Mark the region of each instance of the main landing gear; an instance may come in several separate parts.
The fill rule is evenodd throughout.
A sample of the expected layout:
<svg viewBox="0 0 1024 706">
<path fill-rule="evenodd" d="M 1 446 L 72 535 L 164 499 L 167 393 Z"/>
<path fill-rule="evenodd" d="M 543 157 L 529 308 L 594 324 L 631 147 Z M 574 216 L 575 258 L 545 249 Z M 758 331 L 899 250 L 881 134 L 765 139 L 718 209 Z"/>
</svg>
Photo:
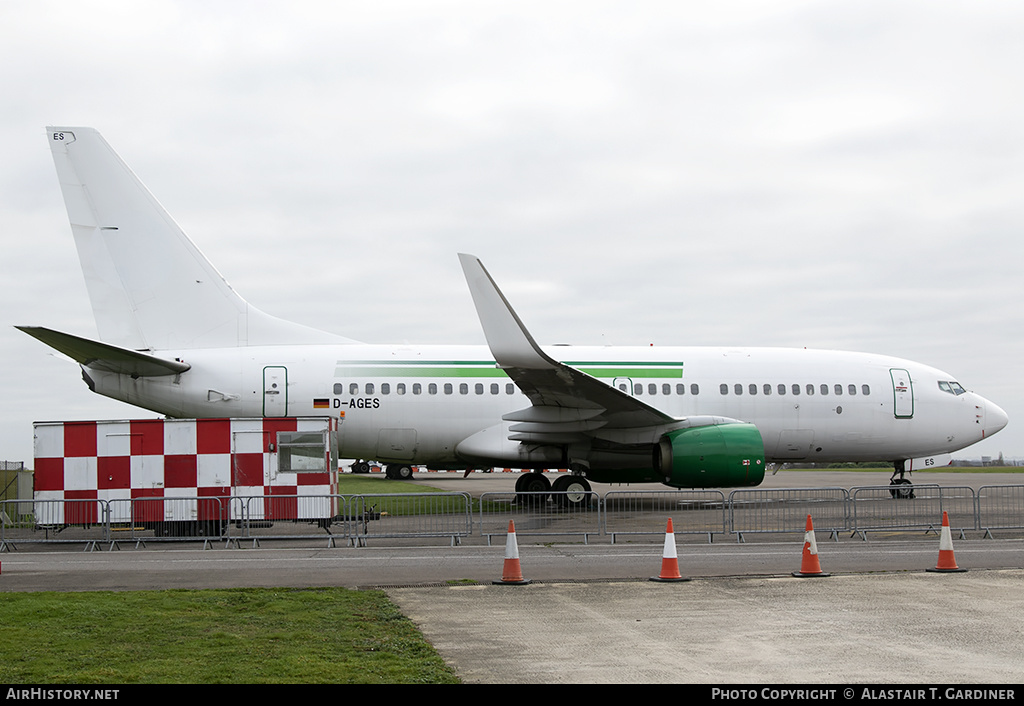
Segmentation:
<svg viewBox="0 0 1024 706">
<path fill-rule="evenodd" d="M 552 484 L 544 474 L 540 471 L 523 473 L 517 479 L 515 489 L 518 496 L 517 501 L 526 505 L 541 505 L 552 499 L 560 506 L 569 509 L 579 509 L 589 505 L 591 490 L 591 486 L 583 476 L 577 475 L 560 475 Z M 549 495 L 553 490 L 555 495 Z"/>
<path fill-rule="evenodd" d="M 389 464 L 385 470 L 385 474 L 388 479 L 399 480 L 411 480 L 413 476 L 413 469 L 411 465 L 395 464 Z"/>
<path fill-rule="evenodd" d="M 913 486 L 910 480 L 905 477 L 905 462 L 901 460 L 894 462 L 894 472 L 890 479 L 890 493 L 893 498 L 898 499 L 915 499 Z"/>
</svg>

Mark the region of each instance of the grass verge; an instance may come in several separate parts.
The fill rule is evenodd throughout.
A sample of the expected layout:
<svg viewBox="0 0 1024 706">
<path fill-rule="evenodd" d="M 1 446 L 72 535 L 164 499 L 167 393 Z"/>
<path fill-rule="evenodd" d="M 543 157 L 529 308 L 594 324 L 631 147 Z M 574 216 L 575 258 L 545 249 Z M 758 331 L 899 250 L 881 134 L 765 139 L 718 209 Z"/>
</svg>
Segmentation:
<svg viewBox="0 0 1024 706">
<path fill-rule="evenodd" d="M 319 589 L 248 589 L 57 593 L 7 593 L 4 598 L 4 617 L 0 631 L 0 683 L 73 684 L 185 683 L 189 684 L 332 683 L 459 683 L 456 677 L 418 630 L 381 592 L 327 588 Z"/>
</svg>

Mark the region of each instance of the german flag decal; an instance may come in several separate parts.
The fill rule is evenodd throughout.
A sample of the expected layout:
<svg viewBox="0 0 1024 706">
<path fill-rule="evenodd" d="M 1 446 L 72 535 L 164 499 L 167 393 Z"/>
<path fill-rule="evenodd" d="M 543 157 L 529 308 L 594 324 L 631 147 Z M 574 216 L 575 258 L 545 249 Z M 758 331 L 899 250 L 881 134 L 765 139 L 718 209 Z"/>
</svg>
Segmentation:
<svg viewBox="0 0 1024 706">
<path fill-rule="evenodd" d="M 330 402 L 328 398 L 313 398 L 313 409 L 329 409 L 330 405 Z"/>
</svg>

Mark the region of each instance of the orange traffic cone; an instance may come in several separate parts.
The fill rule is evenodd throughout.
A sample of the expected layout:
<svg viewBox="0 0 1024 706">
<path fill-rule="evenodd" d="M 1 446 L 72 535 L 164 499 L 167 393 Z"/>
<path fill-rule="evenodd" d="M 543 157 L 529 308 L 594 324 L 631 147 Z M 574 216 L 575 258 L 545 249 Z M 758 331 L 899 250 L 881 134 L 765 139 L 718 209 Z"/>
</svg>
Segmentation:
<svg viewBox="0 0 1024 706">
<path fill-rule="evenodd" d="M 661 572 L 659 576 L 650 578 L 651 581 L 668 582 L 676 582 L 689 581 L 690 579 L 681 577 L 679 569 L 672 521 L 670 517 L 667 522 L 666 533 L 663 551 L 662 564 Z"/>
<path fill-rule="evenodd" d="M 954 555 L 951 532 L 949 525 L 947 511 L 943 511 L 942 527 L 940 537 L 940 546 L 938 562 L 936 568 L 926 570 L 930 572 L 965 572 L 968 570 L 959 568 L 956 563 Z"/>
<path fill-rule="evenodd" d="M 508 530 L 502 579 L 499 581 L 493 581 L 492 584 L 515 585 L 522 585 L 529 584 L 530 580 L 524 579 L 521 570 L 518 549 L 515 532 L 514 522 L 510 519 Z"/>
<path fill-rule="evenodd" d="M 799 572 L 793 572 L 793 577 L 826 577 L 830 575 L 822 571 L 819 562 L 811 515 L 808 515 L 806 520 L 805 537 L 802 558 L 801 568 Z"/>
</svg>

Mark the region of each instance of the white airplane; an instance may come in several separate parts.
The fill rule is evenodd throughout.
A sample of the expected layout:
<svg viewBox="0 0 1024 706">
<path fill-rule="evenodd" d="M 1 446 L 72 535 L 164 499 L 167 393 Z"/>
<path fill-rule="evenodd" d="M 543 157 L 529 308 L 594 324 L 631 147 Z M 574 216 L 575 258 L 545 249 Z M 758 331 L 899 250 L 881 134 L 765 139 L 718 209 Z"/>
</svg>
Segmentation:
<svg viewBox="0 0 1024 706">
<path fill-rule="evenodd" d="M 507 467 L 527 469 L 569 468 L 551 487 L 543 473 L 526 472 L 517 481 L 517 491 L 573 491 L 560 500 L 573 503 L 590 490 L 589 482 L 661 482 L 673 487 L 734 487 L 759 485 L 768 462 L 892 461 L 894 482 L 906 482 L 902 473 L 909 461 L 953 452 L 995 434 L 1008 423 L 1003 409 L 963 387 L 948 373 L 904 359 L 862 353 L 768 348 L 541 347 L 536 343 L 477 257 L 459 256 L 489 346 L 370 345 L 278 319 L 251 306 L 230 287 L 95 129 L 75 127 L 46 129 L 102 342 L 39 327 L 18 327 L 80 363 L 86 384 L 97 393 L 175 418 L 329 416 L 338 418 L 340 456 L 385 462 L 391 477 L 410 477 L 414 465 L 452 469 Z"/>
</svg>

